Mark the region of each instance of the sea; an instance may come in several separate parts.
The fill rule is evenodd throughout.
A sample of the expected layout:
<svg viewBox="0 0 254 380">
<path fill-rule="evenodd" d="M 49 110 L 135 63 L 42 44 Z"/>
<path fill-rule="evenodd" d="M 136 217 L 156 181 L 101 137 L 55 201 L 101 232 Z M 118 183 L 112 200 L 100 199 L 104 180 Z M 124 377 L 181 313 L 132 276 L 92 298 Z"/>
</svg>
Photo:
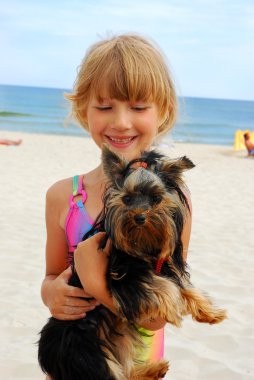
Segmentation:
<svg viewBox="0 0 254 380">
<path fill-rule="evenodd" d="M 34 133 L 56 134 L 82 136 L 87 136 L 87 133 L 70 118 L 70 106 L 68 101 L 64 97 L 64 93 L 70 93 L 70 89 L 61 89 L 5 85 L 0 85 L 0 130 Z M 224 145 L 233 145 L 235 131 L 240 130 L 254 130 L 254 101 L 217 99 L 186 97 L 179 97 L 179 113 L 178 120 L 172 132 L 163 139 L 164 143 L 183 142 Z"/>
</svg>

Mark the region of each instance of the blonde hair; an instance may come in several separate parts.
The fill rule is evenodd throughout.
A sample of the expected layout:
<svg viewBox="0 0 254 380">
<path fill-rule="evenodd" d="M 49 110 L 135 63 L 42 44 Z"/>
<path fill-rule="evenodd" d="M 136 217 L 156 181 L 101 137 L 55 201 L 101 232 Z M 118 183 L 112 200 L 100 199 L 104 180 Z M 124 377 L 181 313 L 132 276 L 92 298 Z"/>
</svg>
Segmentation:
<svg viewBox="0 0 254 380">
<path fill-rule="evenodd" d="M 139 35 L 125 34 L 95 43 L 87 52 L 80 66 L 74 87 L 73 93 L 65 96 L 72 101 L 72 114 L 86 130 L 89 130 L 86 120 L 86 110 L 90 97 L 95 95 L 100 102 L 101 98 L 101 92 L 105 89 L 110 97 L 122 101 L 152 101 L 157 105 L 160 117 L 165 120 L 158 130 L 158 135 L 164 134 L 172 128 L 176 119 L 177 109 L 177 100 L 174 85 L 168 68 L 162 54 L 157 47 Z"/>
</svg>

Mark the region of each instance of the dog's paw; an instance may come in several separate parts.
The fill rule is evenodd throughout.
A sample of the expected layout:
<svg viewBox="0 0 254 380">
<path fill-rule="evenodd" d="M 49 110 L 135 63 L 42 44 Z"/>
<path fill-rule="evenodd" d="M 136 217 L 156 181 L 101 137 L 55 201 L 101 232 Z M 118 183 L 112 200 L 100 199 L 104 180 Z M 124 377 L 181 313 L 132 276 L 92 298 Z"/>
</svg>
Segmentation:
<svg viewBox="0 0 254 380">
<path fill-rule="evenodd" d="M 160 364 L 160 368 L 157 370 L 159 370 L 158 377 L 156 377 L 156 380 L 160 379 L 165 377 L 166 374 L 169 369 L 169 363 L 165 361 L 162 361 L 158 364 Z"/>
</svg>

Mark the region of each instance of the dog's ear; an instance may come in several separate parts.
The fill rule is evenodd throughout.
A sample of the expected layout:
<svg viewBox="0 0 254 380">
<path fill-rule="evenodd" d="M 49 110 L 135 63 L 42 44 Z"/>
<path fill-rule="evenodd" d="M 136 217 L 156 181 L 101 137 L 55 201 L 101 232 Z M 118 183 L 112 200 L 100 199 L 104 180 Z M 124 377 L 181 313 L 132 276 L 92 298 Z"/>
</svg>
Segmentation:
<svg viewBox="0 0 254 380">
<path fill-rule="evenodd" d="M 178 184 L 179 186 L 182 182 L 182 173 L 187 170 L 191 169 L 195 167 L 194 163 L 188 158 L 188 157 L 184 156 L 177 159 L 172 160 L 172 159 L 161 160 L 159 165 L 157 167 L 158 174 L 162 177 L 163 182 L 169 183 L 170 182 L 174 182 Z"/>
<path fill-rule="evenodd" d="M 120 157 L 111 150 L 109 148 L 106 144 L 103 144 L 102 151 L 102 160 L 103 168 L 104 172 L 109 180 L 118 187 L 121 186 L 121 185 L 124 180 L 123 172 L 126 167 L 128 163 L 126 160 Z"/>
</svg>

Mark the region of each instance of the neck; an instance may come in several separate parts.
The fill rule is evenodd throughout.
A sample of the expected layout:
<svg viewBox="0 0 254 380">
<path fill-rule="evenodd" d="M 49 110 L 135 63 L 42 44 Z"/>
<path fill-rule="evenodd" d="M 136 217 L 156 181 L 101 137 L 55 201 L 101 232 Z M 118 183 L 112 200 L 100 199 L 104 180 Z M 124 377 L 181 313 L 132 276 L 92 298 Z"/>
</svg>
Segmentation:
<svg viewBox="0 0 254 380">
<path fill-rule="evenodd" d="M 91 179 L 94 185 L 98 184 L 102 184 L 106 182 L 107 179 L 104 173 L 102 165 L 101 164 L 89 173 L 91 173 Z"/>
<path fill-rule="evenodd" d="M 100 165 L 85 175 L 84 181 L 85 187 L 87 192 L 100 193 L 101 195 L 104 191 L 107 180 L 106 176 L 105 176 L 101 165 Z"/>
</svg>

